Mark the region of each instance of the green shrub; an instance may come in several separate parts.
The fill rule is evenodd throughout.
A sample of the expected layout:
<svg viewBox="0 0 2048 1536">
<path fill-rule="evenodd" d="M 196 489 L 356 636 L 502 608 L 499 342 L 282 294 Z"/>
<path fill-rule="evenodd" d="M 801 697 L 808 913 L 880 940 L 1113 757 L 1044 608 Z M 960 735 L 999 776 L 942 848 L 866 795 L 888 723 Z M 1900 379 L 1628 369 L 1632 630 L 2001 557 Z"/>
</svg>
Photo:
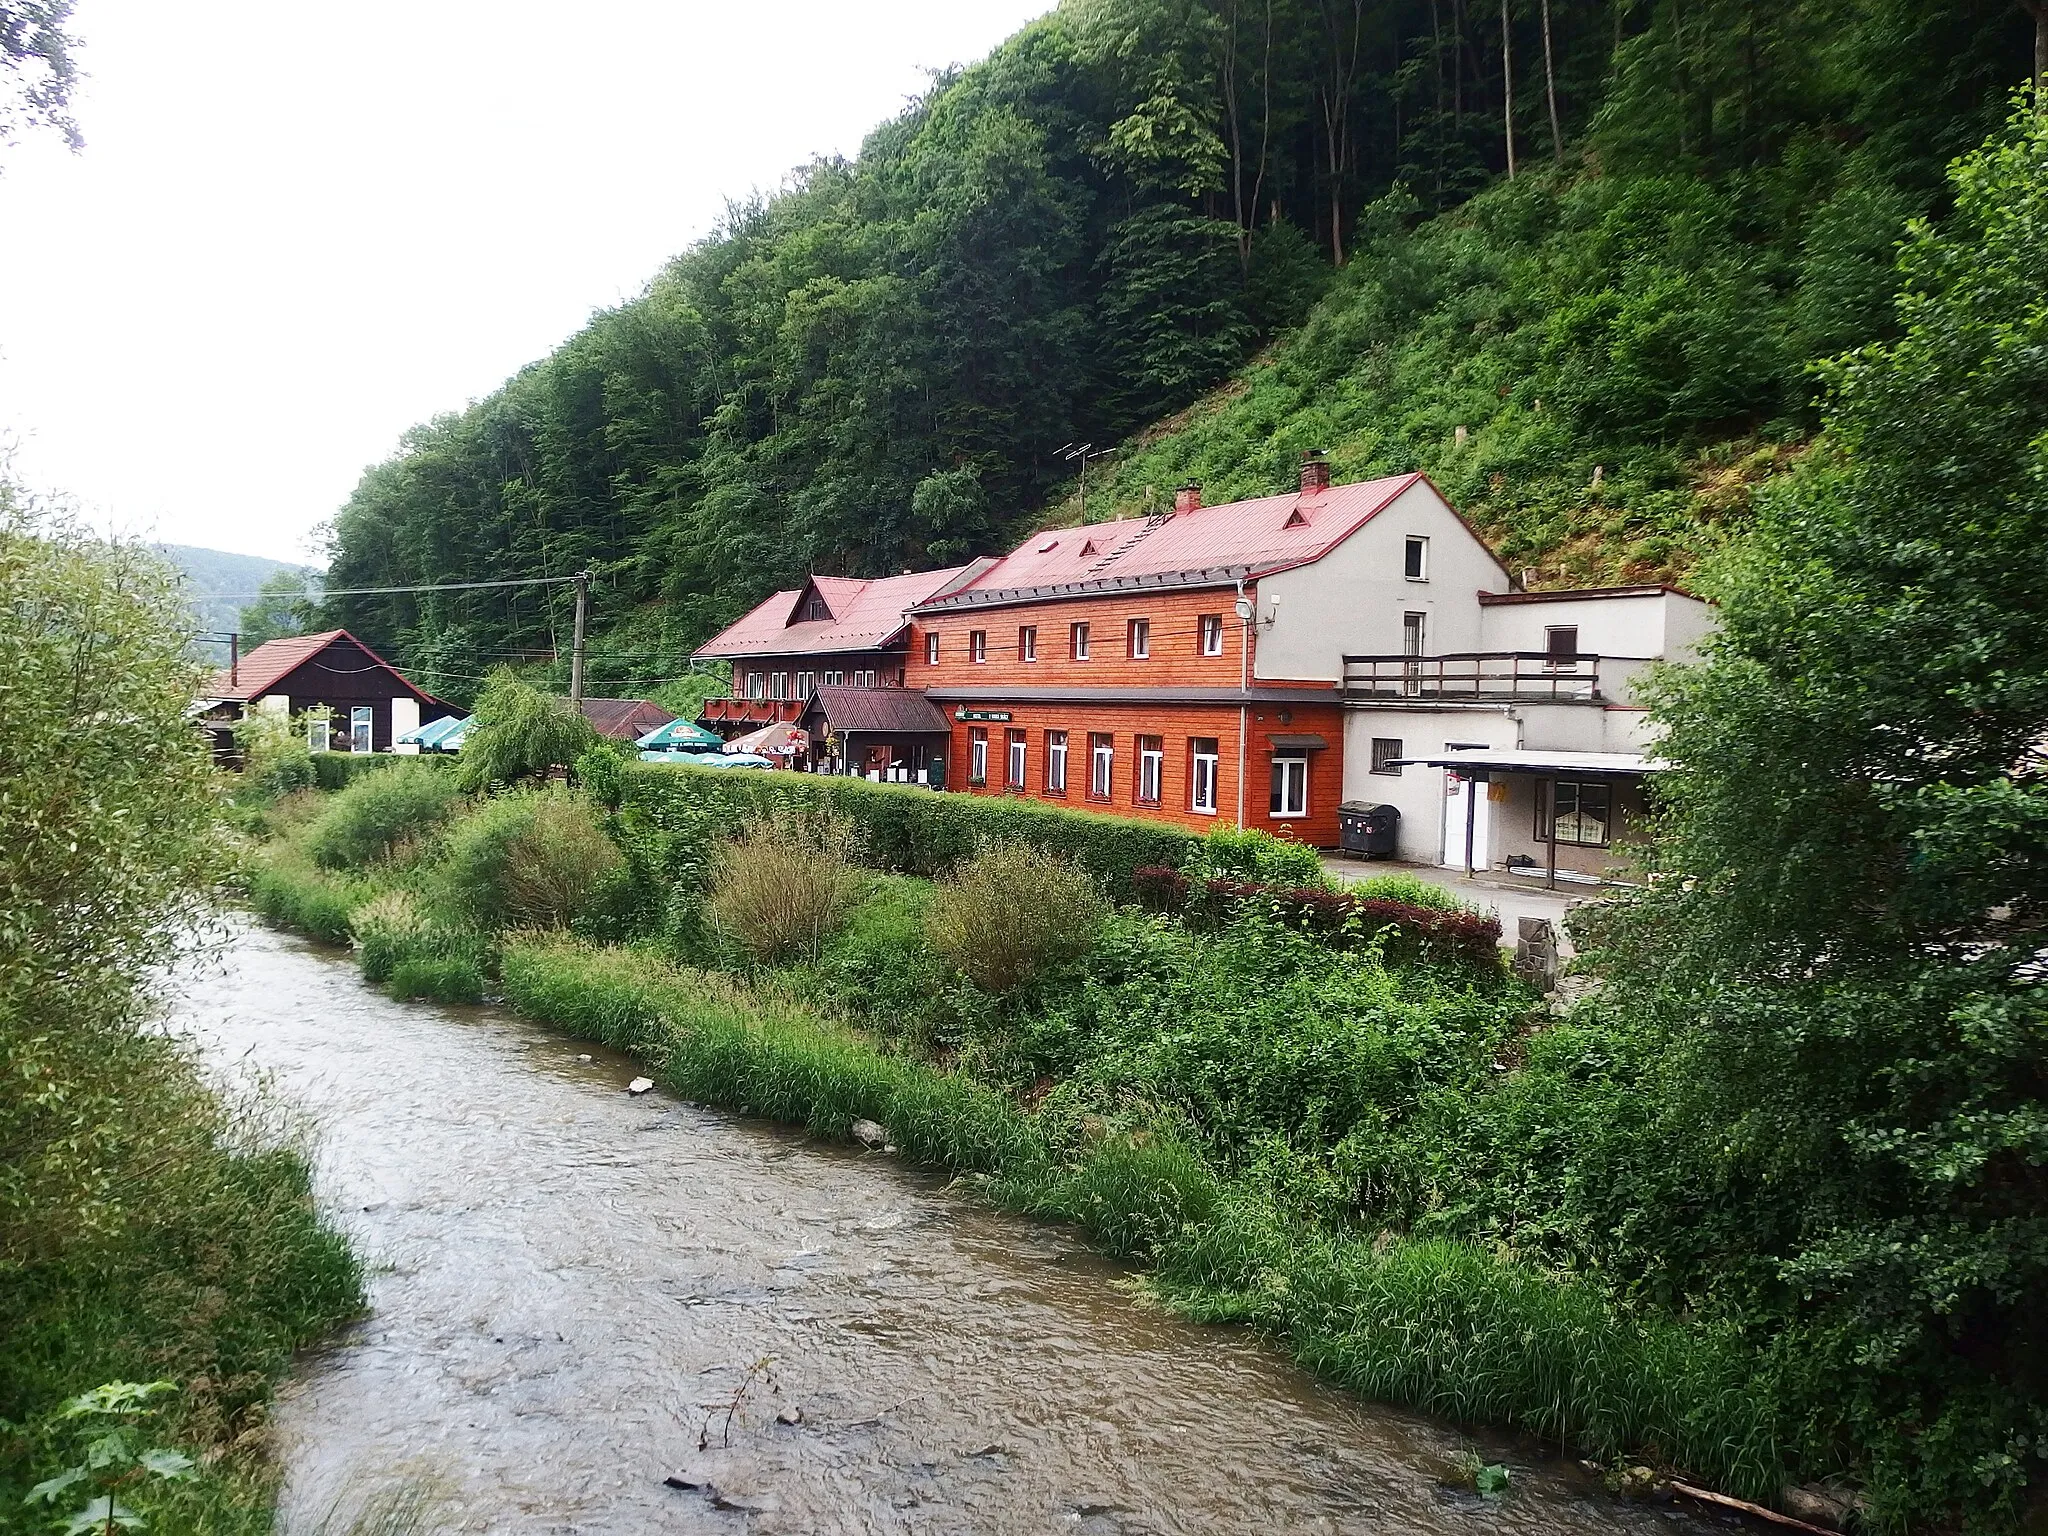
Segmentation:
<svg viewBox="0 0 2048 1536">
<path fill-rule="evenodd" d="M 760 962 L 772 963 L 801 954 L 816 958 L 824 941 L 841 927 L 857 890 L 851 856 L 856 843 L 850 825 L 833 815 L 787 809 L 753 820 L 719 850 L 707 907 L 712 921 Z"/>
<path fill-rule="evenodd" d="M 859 832 L 863 858 L 877 870 L 935 878 L 973 855 L 986 841 L 1025 843 L 1069 858 L 1096 879 L 1114 900 L 1130 900 L 1130 870 L 1145 865 L 1180 865 L 1199 840 L 1187 832 L 1164 824 L 1066 809 L 1020 798 L 971 795 L 841 777 L 780 772 L 746 772 L 634 763 L 625 767 L 622 810 L 660 828 L 707 813 L 728 828 L 781 807 L 808 812 L 827 810 L 851 823 Z"/>
<path fill-rule="evenodd" d="M 393 996 L 402 1000 L 420 999 L 448 1003 L 475 1004 L 484 996 L 484 973 L 476 958 L 462 955 L 414 955 L 398 961 L 389 974 L 389 990 Z"/>
<path fill-rule="evenodd" d="M 606 882 L 624 866 L 624 858 L 604 833 L 590 804 L 567 791 L 553 789 L 519 792 L 489 799 L 451 829 L 438 879 L 448 905 L 487 931 L 511 926 L 551 928 L 567 927 Z"/>
<path fill-rule="evenodd" d="M 456 791 L 448 776 L 438 769 L 414 761 L 376 774 L 360 777 L 337 795 L 308 831 L 305 846 L 314 863 L 325 869 L 361 869 L 386 857 L 402 842 L 438 828 L 455 809 Z"/>
<path fill-rule="evenodd" d="M 585 717 L 570 709 L 567 701 L 540 691 L 502 667 L 492 672 L 478 695 L 470 729 L 463 741 L 457 780 L 465 791 L 478 791 L 495 784 L 509 786 L 543 778 L 556 769 L 565 769 L 598 746 L 601 739 Z"/>
<path fill-rule="evenodd" d="M 329 751 L 309 754 L 314 770 L 316 786 L 323 791 L 333 793 L 342 791 L 365 776 L 403 763 L 409 766 L 437 762 L 432 759 L 385 753 L 343 753 Z"/>
<path fill-rule="evenodd" d="M 269 851 L 250 877 L 248 896 L 251 906 L 266 919 L 332 945 L 346 945 L 352 940 L 351 915 L 365 895 L 359 883 L 344 874 L 327 873 L 313 867 L 289 847 L 276 847 Z"/>
<path fill-rule="evenodd" d="M 1344 882 L 1342 888 L 1348 895 L 1367 900 L 1394 902 L 1408 906 L 1455 913 L 1477 914 L 1481 910 L 1442 886 L 1409 872 L 1397 871 L 1369 876 L 1359 880 Z"/>
<path fill-rule="evenodd" d="M 391 889 L 374 896 L 353 910 L 349 920 L 360 968 L 369 982 L 387 984 L 393 995 L 400 998 L 424 997 L 446 1002 L 475 1002 L 481 998 L 488 955 L 486 941 L 476 932 L 447 924 L 409 892 Z"/>
<path fill-rule="evenodd" d="M 870 874 L 844 928 L 826 944 L 814 967 L 818 986 L 828 1005 L 925 1056 L 936 1050 L 949 971 L 930 946 L 926 927 L 933 889 L 928 883 L 907 877 Z"/>
<path fill-rule="evenodd" d="M 985 992 L 1005 993 L 1033 979 L 1046 966 L 1087 952 L 1107 910 L 1094 879 L 1069 861 L 1023 844 L 988 844 L 941 880 L 930 906 L 928 928 L 932 947 Z"/>
<path fill-rule="evenodd" d="M 1205 836 L 1179 865 L 1192 881 L 1231 879 L 1292 888 L 1331 888 L 1333 884 L 1316 850 L 1309 845 L 1256 828 L 1218 827 Z"/>
</svg>

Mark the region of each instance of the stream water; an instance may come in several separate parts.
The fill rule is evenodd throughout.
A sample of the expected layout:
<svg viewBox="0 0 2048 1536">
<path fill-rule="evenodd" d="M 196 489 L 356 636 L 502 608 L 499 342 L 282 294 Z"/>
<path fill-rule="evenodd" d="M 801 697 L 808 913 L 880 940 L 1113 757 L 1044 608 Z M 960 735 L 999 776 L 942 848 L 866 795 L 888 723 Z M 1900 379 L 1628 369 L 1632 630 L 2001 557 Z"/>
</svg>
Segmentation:
<svg viewBox="0 0 2048 1536">
<path fill-rule="evenodd" d="M 284 1529 L 304 1533 L 377 1490 L 412 1479 L 443 1491 L 443 1530 L 546 1533 L 718 1532 L 865 1533 L 1071 1532 L 1698 1533 L 1739 1529 L 1716 1515 L 1612 1500 L 1572 1464 L 1323 1389 L 1246 1330 L 1191 1325 L 1160 1313 L 1066 1233 L 982 1210 L 900 1163 L 654 1093 L 630 1096 L 631 1061 L 493 1010 L 395 1004 L 364 985 L 346 957 L 254 926 L 183 988 L 177 1015 L 218 1060 L 261 1068 L 318 1124 L 318 1187 L 371 1266 L 372 1315 L 303 1362 L 276 1409 L 287 1474 Z M 1472 1450 L 1513 1469 L 1513 1491 L 1495 1501 L 1449 1486 L 1460 1455 Z"/>
</svg>

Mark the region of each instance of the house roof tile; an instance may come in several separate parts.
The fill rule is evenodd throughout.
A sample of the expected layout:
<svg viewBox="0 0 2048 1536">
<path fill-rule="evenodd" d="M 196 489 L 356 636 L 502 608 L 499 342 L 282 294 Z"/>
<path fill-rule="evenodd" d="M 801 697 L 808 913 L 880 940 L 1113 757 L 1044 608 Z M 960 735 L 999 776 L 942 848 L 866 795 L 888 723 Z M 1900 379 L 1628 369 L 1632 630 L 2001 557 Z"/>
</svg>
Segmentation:
<svg viewBox="0 0 2048 1536">
<path fill-rule="evenodd" d="M 871 688 L 820 686 L 805 713 L 807 720 L 819 716 L 836 732 L 905 734 L 945 732 L 950 728 L 943 712 L 920 690 L 884 687 Z"/>
<path fill-rule="evenodd" d="M 670 723 L 678 717 L 650 701 L 642 700 L 585 697 L 581 702 L 581 712 L 601 736 L 616 740 L 634 740 Z"/>
<path fill-rule="evenodd" d="M 376 667 L 385 671 L 409 692 L 426 702 L 440 706 L 442 702 L 418 687 L 344 628 L 268 641 L 252 650 L 234 668 L 217 671 L 205 690 L 206 698 L 248 702 L 269 693 L 293 672 L 322 653 L 337 640 L 346 640 Z"/>
<path fill-rule="evenodd" d="M 813 577 L 808 587 L 777 592 L 696 651 L 696 657 L 711 658 L 763 655 L 823 654 L 871 650 L 888 643 L 904 630 L 906 609 L 941 592 L 971 567 L 957 567 L 877 579 Z M 830 619 L 792 622 L 797 604 L 809 587 L 815 587 L 831 612 Z"/>
</svg>

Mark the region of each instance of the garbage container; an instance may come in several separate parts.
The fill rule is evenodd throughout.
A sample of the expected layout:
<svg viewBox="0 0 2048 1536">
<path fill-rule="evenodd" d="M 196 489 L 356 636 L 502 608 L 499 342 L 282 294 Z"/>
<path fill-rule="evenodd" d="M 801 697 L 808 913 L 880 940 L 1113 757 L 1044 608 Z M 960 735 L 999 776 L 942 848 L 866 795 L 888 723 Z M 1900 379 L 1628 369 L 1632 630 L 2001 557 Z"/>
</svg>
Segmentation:
<svg viewBox="0 0 2048 1536">
<path fill-rule="evenodd" d="M 1376 804 L 1360 801 L 1346 801 L 1339 806 L 1338 816 L 1341 847 L 1343 851 L 1374 857 L 1392 856 L 1396 852 L 1399 809 L 1391 804 Z"/>
</svg>

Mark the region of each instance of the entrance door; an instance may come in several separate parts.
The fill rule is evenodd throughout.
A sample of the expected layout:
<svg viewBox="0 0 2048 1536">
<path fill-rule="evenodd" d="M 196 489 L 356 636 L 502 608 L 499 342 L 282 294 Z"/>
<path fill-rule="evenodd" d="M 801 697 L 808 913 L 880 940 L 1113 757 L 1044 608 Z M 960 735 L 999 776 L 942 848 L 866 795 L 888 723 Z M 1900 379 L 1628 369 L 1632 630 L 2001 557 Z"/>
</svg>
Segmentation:
<svg viewBox="0 0 2048 1536">
<path fill-rule="evenodd" d="M 1442 867 L 1465 869 L 1468 801 L 1471 805 L 1472 825 L 1471 862 L 1474 870 L 1488 867 L 1490 860 L 1490 805 L 1485 784 L 1468 782 L 1458 778 L 1449 770 L 1444 770 L 1445 787 L 1442 832 Z M 1485 747 L 1483 743 L 1446 742 L 1445 751 Z"/>
</svg>

